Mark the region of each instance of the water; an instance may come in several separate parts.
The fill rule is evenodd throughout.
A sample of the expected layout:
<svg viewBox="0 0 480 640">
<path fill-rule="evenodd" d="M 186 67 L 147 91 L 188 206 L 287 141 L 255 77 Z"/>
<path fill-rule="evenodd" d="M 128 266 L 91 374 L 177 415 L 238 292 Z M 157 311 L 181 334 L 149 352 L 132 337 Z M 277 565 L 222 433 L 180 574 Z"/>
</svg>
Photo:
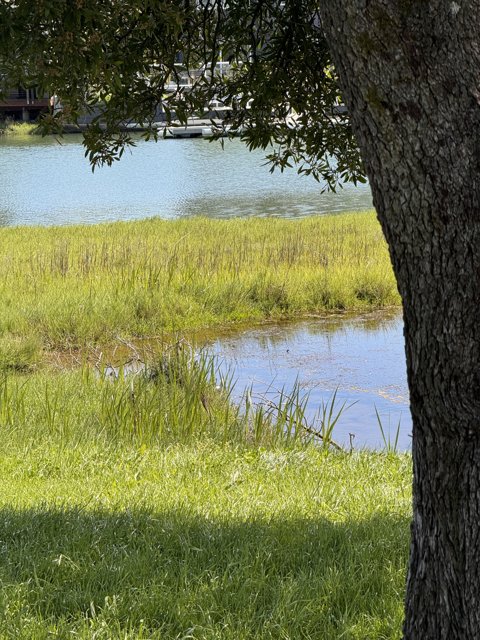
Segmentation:
<svg viewBox="0 0 480 640">
<path fill-rule="evenodd" d="M 371 209 L 372 205 L 369 186 L 347 186 L 336 194 L 321 194 L 322 187 L 312 177 L 298 176 L 294 169 L 270 174 L 261 151 L 250 152 L 239 140 L 225 141 L 225 146 L 202 139 L 146 141 L 139 139 L 138 146 L 111 167 L 98 168 L 93 175 L 85 157 L 80 135 L 68 135 L 59 143 L 56 139 L 0 137 L 0 225 L 92 223 L 105 221 L 138 219 L 156 215 L 167 218 L 199 214 L 215 217 L 254 216 L 284 216 L 293 217 L 321 213 Z"/>
<path fill-rule="evenodd" d="M 241 330 L 235 333 L 226 333 L 210 340 L 209 350 L 219 357 L 224 371 L 233 370 L 236 382 L 234 399 L 239 401 L 245 389 L 253 384 L 253 396 L 259 400 L 266 398 L 275 401 L 280 389 L 291 390 L 297 379 L 303 391 L 309 393 L 308 414 L 311 419 L 322 403 L 328 402 L 337 388 L 337 408 L 344 402 L 356 403 L 343 413 L 335 429 L 334 440 L 349 447 L 352 437 L 354 447 L 383 448 L 383 442 L 375 411 L 379 412 L 383 426 L 393 440 L 400 420 L 399 450 L 410 449 L 411 422 L 406 375 L 402 320 L 398 312 L 392 314 L 378 313 L 349 318 L 342 317 L 308 320 L 299 322 L 274 324 Z"/>
</svg>

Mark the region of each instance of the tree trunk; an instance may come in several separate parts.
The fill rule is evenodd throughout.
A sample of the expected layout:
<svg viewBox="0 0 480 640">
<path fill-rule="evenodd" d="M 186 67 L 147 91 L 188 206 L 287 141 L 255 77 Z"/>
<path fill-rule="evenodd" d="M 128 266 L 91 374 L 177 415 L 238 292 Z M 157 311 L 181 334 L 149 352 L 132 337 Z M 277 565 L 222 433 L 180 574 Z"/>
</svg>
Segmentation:
<svg viewBox="0 0 480 640">
<path fill-rule="evenodd" d="M 480 319 L 476 316 L 480 311 L 480 105 L 480 4 L 473 1 L 371 0 L 324 0 L 320 5 L 323 27 L 329 42 L 372 189 L 375 207 L 386 237 L 403 304 L 408 378 L 413 422 L 413 516 L 411 549 L 406 594 L 404 638 L 409 640 L 480 639 Z"/>
</svg>

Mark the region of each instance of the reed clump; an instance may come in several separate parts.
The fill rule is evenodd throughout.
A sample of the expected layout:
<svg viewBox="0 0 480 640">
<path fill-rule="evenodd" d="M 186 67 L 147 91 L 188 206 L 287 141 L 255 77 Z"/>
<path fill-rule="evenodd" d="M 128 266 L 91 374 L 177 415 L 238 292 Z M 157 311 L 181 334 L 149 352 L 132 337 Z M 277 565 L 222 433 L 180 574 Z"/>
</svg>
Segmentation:
<svg viewBox="0 0 480 640">
<path fill-rule="evenodd" d="M 0 336 L 34 336 L 48 350 L 111 342 L 118 335 L 125 337 L 144 336 L 237 322 L 292 317 L 342 310 L 359 312 L 399 304 L 399 298 L 385 243 L 374 215 L 362 213 L 309 218 L 303 220 L 251 219 L 222 221 L 196 218 L 173 221 L 154 219 L 138 222 L 54 228 L 6 228 L 0 230 L 0 295 L 3 303 L 0 321 Z"/>
<path fill-rule="evenodd" d="M 32 135 L 36 132 L 37 124 L 32 122 L 20 122 L 9 119 L 0 122 L 0 135 L 13 136 L 25 136 Z"/>
<path fill-rule="evenodd" d="M 333 427 L 327 435 L 307 420 L 307 399 L 297 384 L 290 394 L 282 393 L 279 402 L 267 405 L 257 398 L 253 403 L 249 389 L 240 403 L 232 403 L 233 377 L 222 371 L 214 357 L 185 343 L 165 346 L 147 361 L 140 360 L 135 356 L 117 367 L 99 360 L 94 367 L 86 362 L 78 367 L 58 370 L 44 369 L 35 370 L 30 366 L 5 368 L 0 381 L 0 433 L 22 442 L 45 440 L 70 446 L 94 441 L 109 446 L 167 446 L 180 443 L 187 444 L 206 440 L 248 447 L 302 447 L 314 441 L 326 448 L 340 448 L 332 438 Z M 332 403 L 330 413 L 338 418 L 340 414 Z"/>
</svg>

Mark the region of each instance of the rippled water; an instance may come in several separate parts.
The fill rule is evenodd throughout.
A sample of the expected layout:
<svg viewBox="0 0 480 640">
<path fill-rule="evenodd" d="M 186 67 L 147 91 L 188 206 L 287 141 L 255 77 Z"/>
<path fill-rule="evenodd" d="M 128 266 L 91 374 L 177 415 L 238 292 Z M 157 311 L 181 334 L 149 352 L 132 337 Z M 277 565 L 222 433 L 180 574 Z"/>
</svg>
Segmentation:
<svg viewBox="0 0 480 640">
<path fill-rule="evenodd" d="M 411 422 L 405 364 L 403 333 L 403 321 L 397 312 L 371 314 L 352 318 L 338 317 L 268 325 L 218 336 L 210 341 L 210 350 L 220 358 L 224 370 L 231 370 L 236 381 L 235 400 L 240 400 L 245 389 L 253 384 L 254 397 L 276 399 L 280 389 L 291 390 L 297 379 L 303 391 L 309 394 L 308 413 L 311 419 L 322 403 L 328 402 L 337 388 L 337 408 L 344 402 L 356 403 L 343 413 L 335 429 L 334 439 L 349 447 L 352 433 L 354 447 L 380 448 L 384 445 L 374 408 L 379 412 L 383 426 L 393 439 L 400 420 L 399 449 L 404 450 L 410 448 Z"/>
<path fill-rule="evenodd" d="M 261 151 L 251 152 L 239 140 L 225 141 L 225 146 L 202 139 L 146 141 L 138 140 L 138 146 L 111 167 L 98 168 L 93 175 L 85 157 L 80 135 L 69 135 L 59 142 L 54 139 L 0 137 L 0 225 L 91 223 L 115 220 L 137 219 L 156 215 L 167 218 L 199 214 L 216 217 L 249 216 L 302 216 L 311 214 L 368 209 L 372 207 L 369 186 L 348 186 L 336 194 L 321 194 L 322 187 L 312 177 L 301 177 L 293 170 L 270 174 Z"/>
</svg>

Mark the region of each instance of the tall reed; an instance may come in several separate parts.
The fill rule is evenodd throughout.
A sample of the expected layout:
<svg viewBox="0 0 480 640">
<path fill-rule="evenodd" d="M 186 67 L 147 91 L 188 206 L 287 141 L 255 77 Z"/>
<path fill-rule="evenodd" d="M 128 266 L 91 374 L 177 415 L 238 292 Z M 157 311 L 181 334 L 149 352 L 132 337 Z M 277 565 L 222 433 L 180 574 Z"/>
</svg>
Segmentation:
<svg viewBox="0 0 480 640">
<path fill-rule="evenodd" d="M 309 441 L 309 429 L 304 429 L 306 402 L 296 393 L 284 394 L 277 406 L 254 403 L 235 405 L 231 400 L 232 376 L 221 376 L 214 358 L 202 352 L 196 353 L 188 347 L 179 348 L 175 345 L 148 362 L 136 362 L 117 367 L 101 364 L 94 370 L 86 364 L 79 368 L 57 372 L 42 371 L 26 375 L 4 375 L 0 380 L 0 434 L 4 439 L 11 436 L 21 443 L 34 442 L 39 439 L 72 444 L 93 441 L 116 445 L 123 443 L 149 446 L 173 443 L 191 443 L 203 439 L 261 447 L 284 446 Z"/>
</svg>

